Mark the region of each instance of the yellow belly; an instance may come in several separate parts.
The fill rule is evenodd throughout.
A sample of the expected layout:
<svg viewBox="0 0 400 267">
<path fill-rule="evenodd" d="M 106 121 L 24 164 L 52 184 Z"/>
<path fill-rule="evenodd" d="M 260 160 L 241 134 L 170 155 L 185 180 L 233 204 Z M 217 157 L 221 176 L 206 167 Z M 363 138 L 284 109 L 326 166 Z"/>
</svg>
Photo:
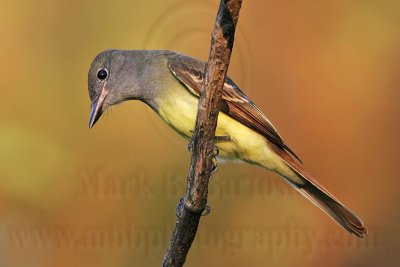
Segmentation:
<svg viewBox="0 0 400 267">
<path fill-rule="evenodd" d="M 232 141 L 219 141 L 215 143 L 219 150 L 219 157 L 232 161 L 243 161 L 268 168 L 268 169 L 280 172 L 283 171 L 290 171 L 287 166 L 283 163 L 282 159 L 271 150 L 268 143 L 264 137 L 251 129 L 223 113 L 219 113 L 218 121 L 216 131 L 216 136 L 229 136 Z M 171 90 L 162 97 L 162 102 L 159 108 L 158 112 L 161 118 L 185 138 L 190 140 L 194 129 L 198 105 L 198 99 L 183 88 L 179 88 L 179 90 Z"/>
</svg>

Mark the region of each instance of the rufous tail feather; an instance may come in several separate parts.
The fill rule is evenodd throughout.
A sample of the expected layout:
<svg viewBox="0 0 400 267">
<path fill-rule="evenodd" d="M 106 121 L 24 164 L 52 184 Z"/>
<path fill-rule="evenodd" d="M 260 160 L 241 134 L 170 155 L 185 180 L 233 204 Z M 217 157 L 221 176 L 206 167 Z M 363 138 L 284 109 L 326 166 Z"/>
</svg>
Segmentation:
<svg viewBox="0 0 400 267">
<path fill-rule="evenodd" d="M 302 184 L 293 183 L 288 179 L 295 188 L 304 196 L 325 212 L 345 229 L 361 238 L 365 237 L 367 234 L 367 230 L 362 221 L 357 215 L 345 206 L 334 197 L 325 189 L 303 171 L 302 166 L 298 163 L 285 151 L 280 151 L 283 153 L 279 153 L 286 163 L 303 182 Z"/>
</svg>

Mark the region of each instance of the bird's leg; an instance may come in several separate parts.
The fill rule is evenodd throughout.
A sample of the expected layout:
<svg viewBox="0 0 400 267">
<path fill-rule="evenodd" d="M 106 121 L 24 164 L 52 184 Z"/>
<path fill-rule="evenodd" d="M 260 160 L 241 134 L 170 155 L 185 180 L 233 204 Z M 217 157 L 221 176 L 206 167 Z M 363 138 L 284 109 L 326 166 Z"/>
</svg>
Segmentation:
<svg viewBox="0 0 400 267">
<path fill-rule="evenodd" d="M 227 142 L 231 141 L 231 137 L 229 136 L 215 136 L 215 140 L 216 144 L 218 142 Z"/>
<path fill-rule="evenodd" d="M 214 143 L 223 142 L 229 142 L 231 141 L 231 137 L 229 136 L 215 136 L 214 141 L 216 142 Z M 191 140 L 188 144 L 188 146 L 187 147 L 189 152 L 192 153 L 193 145 L 193 140 Z M 193 134 L 193 131 L 192 130 L 189 132 Z M 218 155 L 218 151 L 217 154 L 215 155 Z"/>
<path fill-rule="evenodd" d="M 221 142 L 229 142 L 231 141 L 231 137 L 229 136 L 215 136 L 214 141 L 216 142 L 214 143 Z M 191 151 L 192 145 L 192 140 L 188 145 L 188 150 Z M 188 131 L 193 135 L 194 131 L 192 130 Z"/>
</svg>

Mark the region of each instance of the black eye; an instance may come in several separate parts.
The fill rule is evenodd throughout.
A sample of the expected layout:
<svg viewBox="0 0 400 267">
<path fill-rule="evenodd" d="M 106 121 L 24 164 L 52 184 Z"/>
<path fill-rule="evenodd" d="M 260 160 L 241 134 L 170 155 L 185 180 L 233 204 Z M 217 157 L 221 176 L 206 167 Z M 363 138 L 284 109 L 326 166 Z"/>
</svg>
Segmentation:
<svg viewBox="0 0 400 267">
<path fill-rule="evenodd" d="M 106 69 L 100 69 L 97 74 L 97 78 L 100 80 L 105 80 L 107 78 L 108 74 L 108 73 Z"/>
</svg>

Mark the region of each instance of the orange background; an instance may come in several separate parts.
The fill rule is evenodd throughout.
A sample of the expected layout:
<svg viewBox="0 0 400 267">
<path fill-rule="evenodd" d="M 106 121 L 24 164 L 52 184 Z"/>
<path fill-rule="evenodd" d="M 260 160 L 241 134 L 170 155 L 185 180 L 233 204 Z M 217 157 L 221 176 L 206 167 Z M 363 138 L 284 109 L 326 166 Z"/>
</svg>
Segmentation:
<svg viewBox="0 0 400 267">
<path fill-rule="evenodd" d="M 98 52 L 108 48 L 131 49 L 165 49 L 176 50 L 203 59 L 207 58 L 218 1 L 161 0 L 147 1 L 68 1 L 54 0 L 22 1 L 1 2 L 0 85 L 1 106 L 0 119 L 0 266 L 11 267 L 40 266 L 44 267 L 83 266 L 159 266 L 175 221 L 175 205 L 184 191 L 189 159 L 186 143 L 141 102 L 130 102 L 114 108 L 91 130 L 87 128 L 90 104 L 87 91 L 87 72 L 92 60 Z M 222 165 L 212 181 L 209 202 L 212 214 L 202 219 L 198 236 L 187 260 L 188 266 L 397 266 L 399 245 L 398 179 L 399 117 L 400 21 L 398 17 L 399 1 L 270 1 L 244 1 L 240 17 L 229 74 L 237 83 L 271 119 L 287 143 L 302 159 L 310 172 L 342 201 L 361 216 L 370 230 L 369 238 L 362 240 L 348 234 L 318 209 L 298 195 L 277 176 L 253 166 L 233 164 Z"/>
</svg>

